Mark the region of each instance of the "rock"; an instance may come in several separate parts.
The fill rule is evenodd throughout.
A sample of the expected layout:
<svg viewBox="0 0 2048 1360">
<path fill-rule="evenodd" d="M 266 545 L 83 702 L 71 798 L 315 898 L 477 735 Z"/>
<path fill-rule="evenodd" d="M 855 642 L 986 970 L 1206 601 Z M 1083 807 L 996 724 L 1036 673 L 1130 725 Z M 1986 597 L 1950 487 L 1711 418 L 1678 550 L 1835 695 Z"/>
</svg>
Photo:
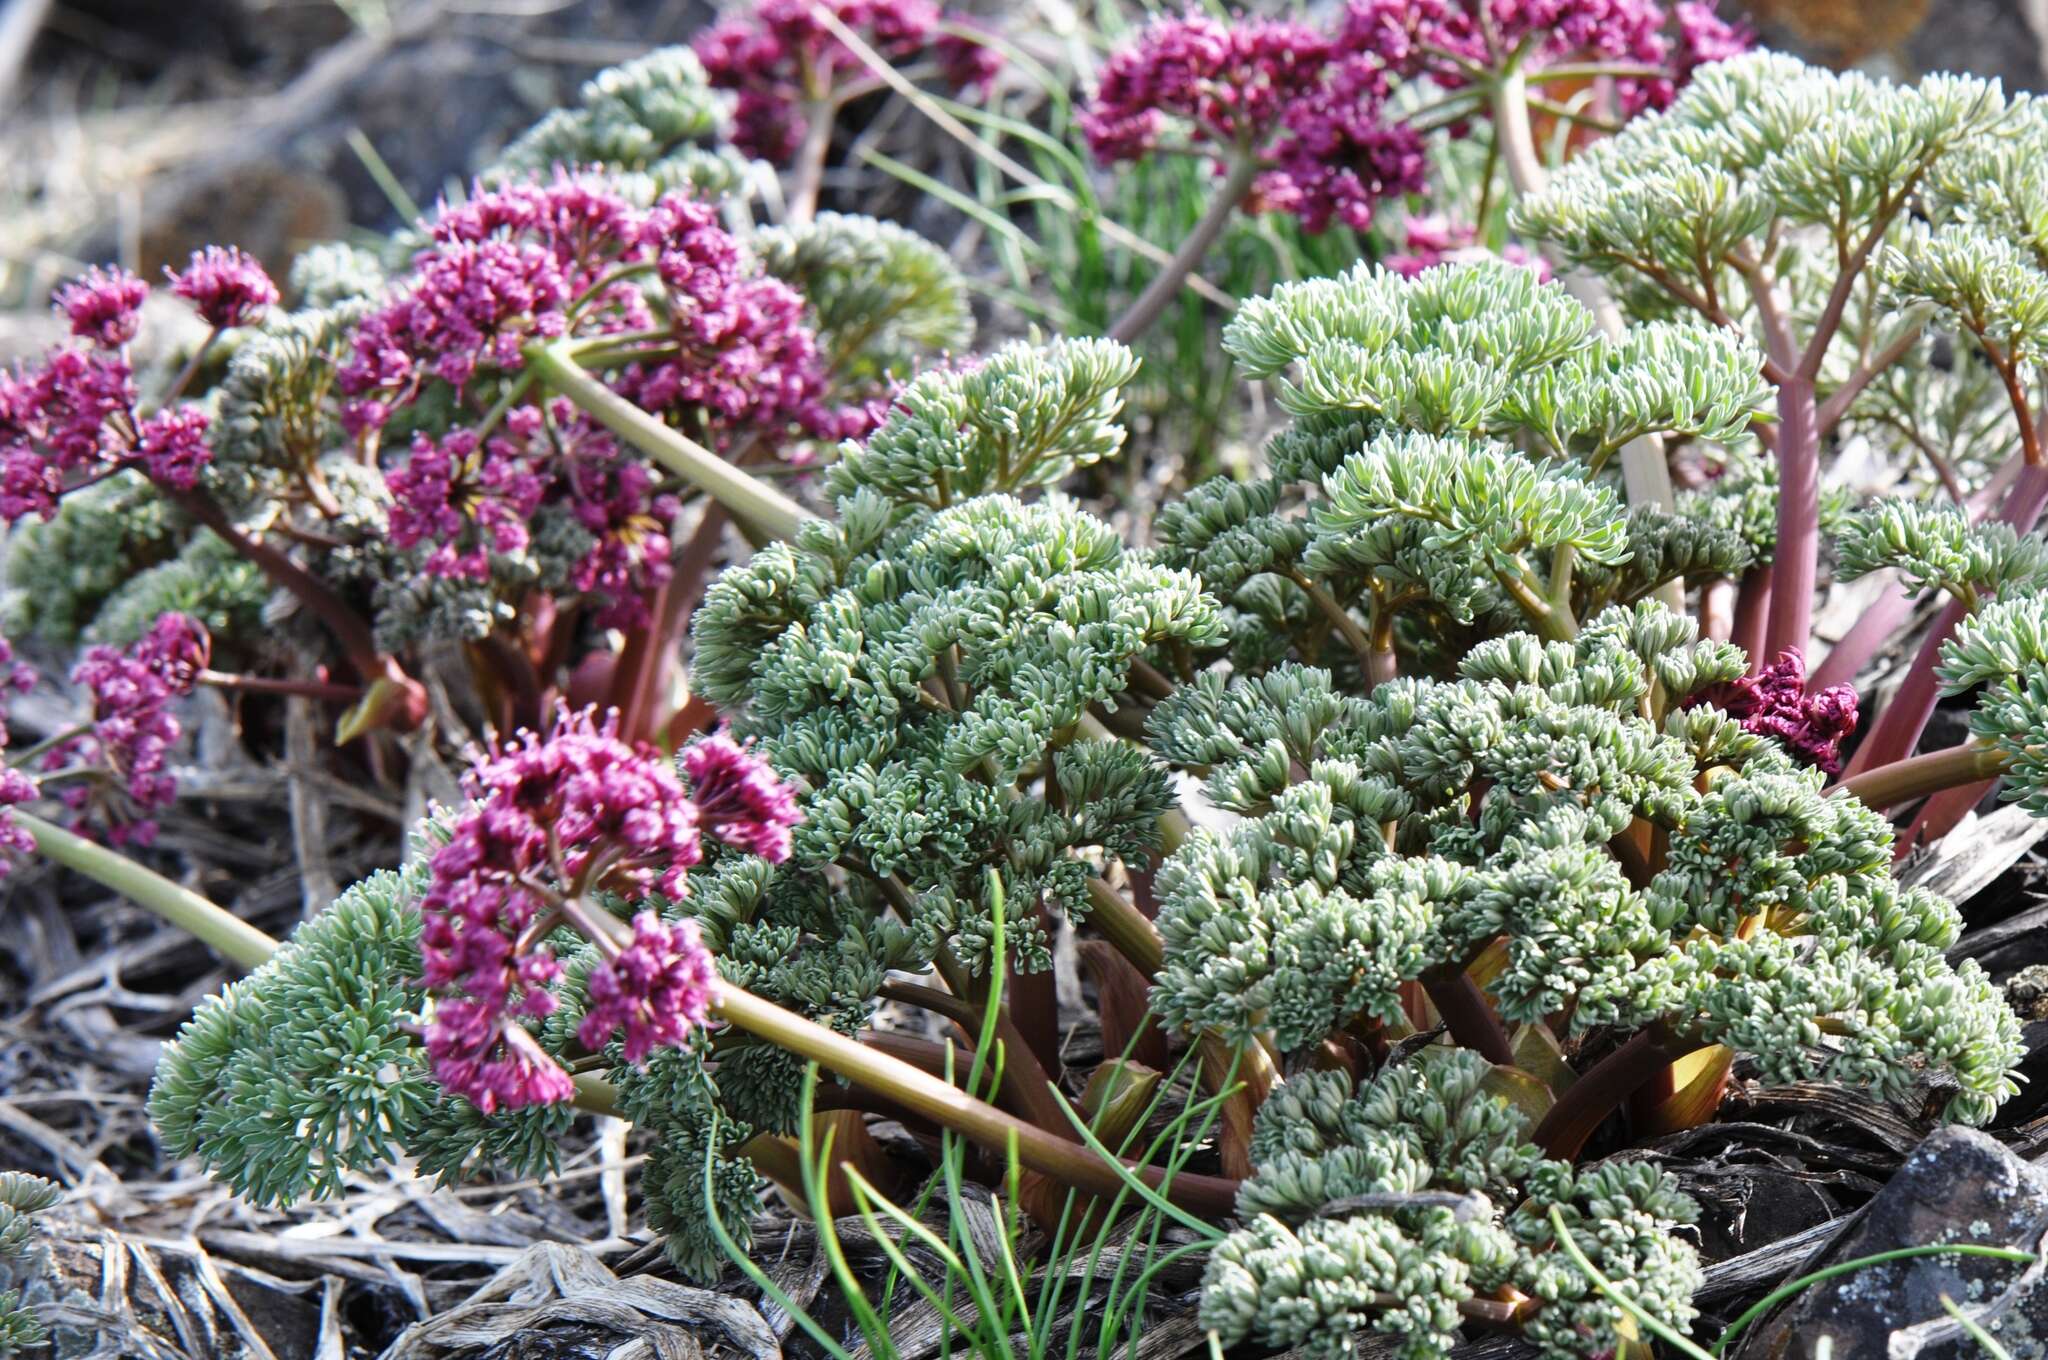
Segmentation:
<svg viewBox="0 0 2048 1360">
<path fill-rule="evenodd" d="M 2041 1268 L 1980 1257 L 1926 1256 L 1882 1263 L 1819 1283 L 1803 1292 L 1750 1335 L 1740 1352 L 1744 1360 L 1807 1360 L 1827 1337 L 1837 1360 L 1983 1360 L 1984 1350 L 1956 1326 L 1941 1304 L 1945 1294 L 1965 1309 L 2019 1360 L 2048 1355 L 2048 1275 Z M 1974 1130 L 1951 1126 L 1931 1135 L 1915 1149 L 1858 1220 L 1817 1260 L 1802 1264 L 1801 1272 L 1899 1248 L 1955 1241 L 2035 1250 L 2048 1223 L 2048 1171 L 2020 1160 L 1994 1139 Z"/>
</svg>

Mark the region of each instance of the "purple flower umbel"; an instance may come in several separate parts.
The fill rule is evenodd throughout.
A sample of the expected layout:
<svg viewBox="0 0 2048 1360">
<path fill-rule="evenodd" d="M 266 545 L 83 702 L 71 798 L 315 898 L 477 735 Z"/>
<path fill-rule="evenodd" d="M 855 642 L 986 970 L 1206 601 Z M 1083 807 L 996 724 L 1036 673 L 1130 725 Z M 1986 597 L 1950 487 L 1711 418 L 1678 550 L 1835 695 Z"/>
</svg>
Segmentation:
<svg viewBox="0 0 2048 1360">
<path fill-rule="evenodd" d="M 463 785 L 472 802 L 448 825 L 449 839 L 431 858 L 429 888 L 421 899 L 423 982 L 437 994 L 425 1042 L 437 1079 L 487 1113 L 570 1099 L 574 1085 L 521 1022 L 552 1014 L 560 1004 L 553 988 L 563 971 L 543 940 L 558 927 L 568 925 L 594 938 L 601 958 L 588 975 L 589 1008 L 578 1029 L 584 1046 L 597 1050 L 623 1030 L 626 1061 L 639 1063 L 656 1047 L 684 1044 L 709 1015 L 717 984 L 714 966 L 692 923 L 666 921 L 652 909 L 642 911 L 623 940 L 617 922 L 587 899 L 600 890 L 637 902 L 653 892 L 682 899 L 685 871 L 702 860 L 699 825 L 708 823 L 720 837 L 786 856 L 788 828 L 797 818 L 794 800 L 764 763 L 722 738 L 701 745 L 683 758 L 695 791 L 687 790 L 674 762 L 648 744 L 620 740 L 616 713 L 562 712 L 546 737 L 529 731 L 478 756 Z"/>
<path fill-rule="evenodd" d="M 803 819 L 794 795 L 767 763 L 724 736 L 716 736 L 697 742 L 682 753 L 681 764 L 690 781 L 701 819 L 719 840 L 778 864 L 788 858 L 792 847 L 792 828 Z"/>
</svg>

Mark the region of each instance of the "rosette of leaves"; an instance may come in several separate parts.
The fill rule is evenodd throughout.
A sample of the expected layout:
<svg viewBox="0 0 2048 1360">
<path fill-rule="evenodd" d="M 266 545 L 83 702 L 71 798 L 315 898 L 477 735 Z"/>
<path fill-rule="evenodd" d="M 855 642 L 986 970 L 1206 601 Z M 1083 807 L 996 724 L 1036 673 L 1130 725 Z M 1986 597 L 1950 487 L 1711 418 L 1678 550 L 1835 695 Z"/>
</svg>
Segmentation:
<svg viewBox="0 0 2048 1360">
<path fill-rule="evenodd" d="M 695 54 L 688 46 L 670 46 L 601 72 L 582 85 L 576 105 L 550 112 L 508 146 L 484 177 L 494 179 L 551 172 L 556 166 L 592 166 L 645 175 L 656 192 L 688 188 L 705 197 L 720 198 L 745 186 L 746 160 L 723 143 L 718 101 Z"/>
<path fill-rule="evenodd" d="M 1227 835 L 1200 831 L 1160 869 L 1160 930 L 1167 947 L 1154 1004 L 1166 1019 L 1303 1052 L 1335 1034 L 1407 1032 L 1406 984 L 1428 988 L 1461 1044 L 1504 1058 L 1515 1046 L 1488 1022 L 1549 1031 L 1567 1049 L 1594 1033 L 1650 1035 L 1643 1046 L 1678 1054 L 1716 1043 L 1751 1056 L 1772 1081 L 1820 1077 L 1900 1097 L 1922 1071 L 1951 1086 L 1949 1117 L 1982 1123 L 2014 1089 L 2018 1023 L 1980 969 L 1944 961 L 1961 925 L 1951 904 L 1892 879 L 1890 824 L 1852 798 L 1823 796 L 1820 777 L 1697 698 L 1746 670 L 1739 648 L 1695 641 L 1691 625 L 1648 603 L 1598 615 L 1571 644 L 1515 634 L 1474 647 L 1452 680 L 1395 681 L 1364 697 L 1339 692 L 1327 672 L 1291 667 L 1225 684 L 1208 677 L 1153 710 L 1149 732 L 1160 755 L 1205 776 L 1208 797 L 1247 819 Z M 1463 1005 L 1457 990 L 1484 958 L 1487 1008 Z"/>
<path fill-rule="evenodd" d="M 1215 1248 L 1206 1267 L 1200 1319 L 1228 1345 L 1250 1338 L 1317 1356 L 1351 1355 L 1355 1333 L 1395 1337 L 1404 1360 L 1433 1360 L 1451 1351 L 1465 1322 L 1517 1310 L 1489 1300 L 1511 1290 L 1543 1303 L 1521 1326 L 1545 1356 L 1566 1360 L 1619 1348 L 1626 1319 L 1557 1248 L 1549 1212 L 1558 1208 L 1604 1275 L 1628 1281 L 1632 1301 L 1659 1318 L 1684 1327 L 1701 1274 L 1692 1247 L 1673 1233 L 1698 1211 L 1664 1172 L 1642 1164 L 1611 1163 L 1582 1172 L 1543 1154 L 1527 1140 L 1528 1115 L 1498 1092 L 1490 1064 L 1469 1051 L 1435 1048 L 1383 1068 L 1361 1086 L 1343 1071 L 1309 1072 L 1292 1081 L 1260 1110 L 1251 1146 L 1256 1168 L 1238 1195 L 1239 1228 Z"/>
<path fill-rule="evenodd" d="M 876 919 L 890 912 L 970 976 L 992 966 L 988 869 L 999 870 L 1009 890 L 1005 933 L 1015 964 L 1034 971 L 1048 964 L 1034 898 L 1081 917 L 1090 869 L 1081 853 L 1141 854 L 1156 842 L 1158 816 L 1172 805 L 1163 769 L 1135 748 L 1080 739 L 1096 715 L 1114 711 L 1128 691 L 1135 662 L 1220 641 L 1218 612 L 1190 575 L 1126 550 L 1108 526 L 1056 498 L 1029 503 L 1017 496 L 1121 445 L 1117 386 L 1130 370 L 1128 353 L 1106 341 L 1004 348 L 973 371 L 931 374 L 909 387 L 893 417 L 862 448 L 848 447 L 828 478 L 840 516 L 808 525 L 794 543 L 772 545 L 713 586 L 695 626 L 699 691 L 731 712 L 735 729 L 809 789 L 794 860 L 774 877 L 818 886 L 792 889 L 837 906 L 822 884 L 847 874 L 847 893 Z"/>
<path fill-rule="evenodd" d="M 1432 269 L 1411 280 L 1372 267 L 1285 287 L 1243 305 L 1226 330 L 1225 345 L 1252 377 L 1278 379 L 1280 400 L 1295 419 L 1267 445 L 1268 477 L 1248 482 L 1212 478 L 1160 514 L 1157 530 L 1164 559 L 1194 571 L 1235 609 L 1239 636 L 1255 648 L 1278 627 L 1294 654 L 1382 678 L 1394 672 L 1398 621 L 1427 623 L 1414 634 L 1469 639 L 1505 627 L 1567 628 L 1567 616 L 1646 597 L 1667 582 L 1738 574 L 1754 557 L 1738 533 L 1703 517 L 1622 511 L 1612 458 L 1626 443 L 1651 433 L 1746 446 L 1748 423 L 1766 398 L 1755 348 L 1732 333 L 1686 322 L 1639 326 L 1610 341 L 1562 285 L 1540 282 L 1531 271 L 1498 262 Z"/>
</svg>

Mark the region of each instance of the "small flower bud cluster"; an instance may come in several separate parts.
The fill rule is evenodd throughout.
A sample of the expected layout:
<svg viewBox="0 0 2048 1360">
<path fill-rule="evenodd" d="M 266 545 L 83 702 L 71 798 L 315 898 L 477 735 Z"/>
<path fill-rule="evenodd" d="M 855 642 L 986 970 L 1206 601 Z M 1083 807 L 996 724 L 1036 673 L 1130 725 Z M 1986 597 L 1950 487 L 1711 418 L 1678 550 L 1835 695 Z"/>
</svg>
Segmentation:
<svg viewBox="0 0 2048 1360">
<path fill-rule="evenodd" d="M 1750 675 L 1705 691 L 1700 701 L 1723 709 L 1749 732 L 1775 738 L 1798 759 L 1831 775 L 1841 771 L 1843 742 L 1855 732 L 1858 719 L 1858 697 L 1850 684 L 1835 684 L 1814 692 L 1808 690 L 1803 652 L 1790 647 L 1775 662 Z"/>
<path fill-rule="evenodd" d="M 805 106 L 830 101 L 843 84 L 868 74 L 862 58 L 821 22 L 809 0 L 765 0 L 703 32 L 693 47 L 713 87 L 739 93 L 731 141 L 745 154 L 783 165 L 795 156 L 808 128 L 810 115 Z M 1000 66 L 1000 56 L 988 46 L 940 28 L 945 17 L 931 0 L 824 0 L 832 14 L 882 56 L 900 67 L 929 56 L 942 79 L 955 90 L 986 91 Z"/>
<path fill-rule="evenodd" d="M 164 613 L 141 639 L 125 649 L 104 644 L 86 649 L 69 678 L 91 695 L 92 718 L 88 728 L 46 750 L 37 762 L 40 782 L 12 769 L 0 775 L 0 802 L 20 803 L 44 793 L 59 799 L 84 819 L 103 826 L 110 843 L 149 845 L 158 828 L 151 814 L 173 801 L 177 785 L 165 766 L 182 729 L 170 710 L 174 701 L 190 693 L 210 661 L 211 641 L 204 626 L 184 614 Z M 19 691 L 34 684 L 33 673 L 10 662 L 4 684 Z M 31 850 L 9 837 L 4 848 Z"/>
<path fill-rule="evenodd" d="M 93 267 L 79 279 L 58 289 L 52 306 L 69 320 L 71 334 L 105 348 L 116 349 L 132 340 L 139 331 L 139 310 L 149 294 L 148 284 L 128 271 L 117 267 L 108 271 Z"/>
<path fill-rule="evenodd" d="M 702 772 L 700 794 L 686 789 L 674 766 L 653 747 L 618 738 L 616 713 L 563 712 L 546 737 L 527 731 L 481 756 L 464 781 L 471 802 L 449 826 L 449 840 L 432 856 L 430 886 L 421 900 L 423 979 L 438 995 L 425 1042 L 437 1079 L 487 1113 L 570 1099 L 572 1082 L 520 1022 L 554 1013 L 561 967 L 544 940 L 557 925 L 597 931 L 601 960 L 587 980 L 591 1003 L 579 1033 L 593 1049 L 623 1028 L 629 1061 L 639 1062 L 656 1046 L 682 1044 L 707 1015 L 715 978 L 709 956 L 691 928 L 643 911 L 624 945 L 610 938 L 585 896 L 601 890 L 634 902 L 653 892 L 680 898 L 687 869 L 702 860 L 700 824 L 752 846 L 787 847 L 795 802 L 760 761 L 725 741 L 713 754 L 685 756 L 685 766 Z"/>
<path fill-rule="evenodd" d="M 173 292 L 191 302 L 204 322 L 217 329 L 240 327 L 260 321 L 281 295 L 259 262 L 236 247 L 209 246 L 193 254 L 185 271 L 169 272 Z"/>
</svg>

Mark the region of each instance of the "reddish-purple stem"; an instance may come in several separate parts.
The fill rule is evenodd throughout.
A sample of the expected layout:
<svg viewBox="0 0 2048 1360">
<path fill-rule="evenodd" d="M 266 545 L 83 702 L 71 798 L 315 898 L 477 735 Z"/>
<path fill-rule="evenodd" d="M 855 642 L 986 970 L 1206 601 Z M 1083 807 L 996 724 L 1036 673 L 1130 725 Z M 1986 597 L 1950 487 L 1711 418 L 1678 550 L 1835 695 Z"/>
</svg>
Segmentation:
<svg viewBox="0 0 2048 1360">
<path fill-rule="evenodd" d="M 1641 1031 L 1578 1078 L 1536 1126 L 1530 1139 L 1550 1157 L 1572 1160 L 1578 1156 L 1599 1126 L 1637 1090 L 1653 1079 L 1673 1061 L 1677 1048 L 1659 1026 Z"/>
<path fill-rule="evenodd" d="M 1790 374 L 1780 385 L 1778 445 L 1779 493 L 1776 542 L 1773 557 L 1773 585 L 1763 650 L 1767 657 L 1775 657 L 1792 647 L 1804 649 L 1809 643 L 1814 592 L 1817 580 L 1819 497 L 1819 443 L 1814 391 L 1810 378 Z"/>
<path fill-rule="evenodd" d="M 1771 564 L 1763 564 L 1747 573 L 1739 589 L 1729 640 L 1743 649 L 1748 657 L 1752 674 L 1767 662 L 1763 655 L 1765 628 L 1773 595 L 1774 570 Z"/>
<path fill-rule="evenodd" d="M 1936 671 L 1941 649 L 1968 611 L 1960 601 L 1950 600 L 1924 641 L 1900 687 L 1858 749 L 1844 776 L 1849 776 L 1906 758 L 1914 751 L 1940 696 Z M 2048 503 L 2048 467 L 2029 464 L 2022 469 L 1998 518 L 2022 534 L 2031 533 Z"/>
</svg>

